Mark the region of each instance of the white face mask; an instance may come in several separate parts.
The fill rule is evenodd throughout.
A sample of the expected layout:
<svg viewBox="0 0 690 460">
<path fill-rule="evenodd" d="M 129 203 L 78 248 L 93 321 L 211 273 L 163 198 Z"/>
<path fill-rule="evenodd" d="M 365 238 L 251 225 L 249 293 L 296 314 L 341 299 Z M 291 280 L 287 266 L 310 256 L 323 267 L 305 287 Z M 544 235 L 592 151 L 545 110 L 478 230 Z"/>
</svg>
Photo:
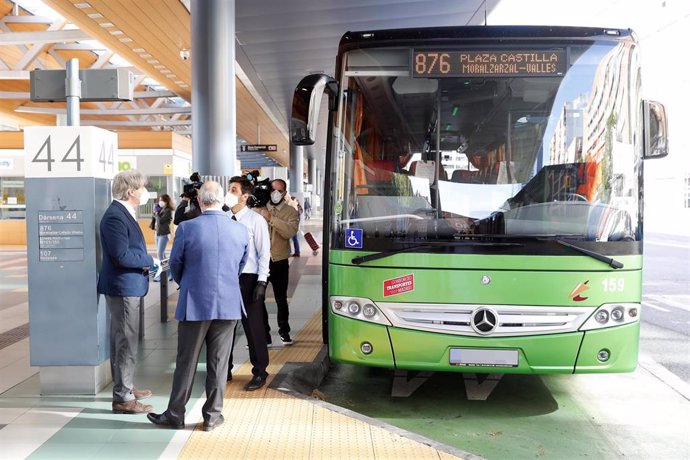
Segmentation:
<svg viewBox="0 0 690 460">
<path fill-rule="evenodd" d="M 232 208 L 239 203 L 239 197 L 229 192 L 228 192 L 225 197 L 224 201 L 227 206 L 231 208 Z"/>
<path fill-rule="evenodd" d="M 270 198 L 272 203 L 276 205 L 280 203 L 282 201 L 283 197 L 283 196 L 282 192 L 275 190 L 271 193 Z"/>
<path fill-rule="evenodd" d="M 148 190 L 144 189 L 142 190 L 144 190 L 139 197 L 139 206 L 143 206 L 144 205 L 148 202 L 149 198 L 149 194 Z"/>
<path fill-rule="evenodd" d="M 161 208 L 165 208 L 166 207 L 166 203 L 163 201 L 159 201 L 158 203 Z"/>
</svg>

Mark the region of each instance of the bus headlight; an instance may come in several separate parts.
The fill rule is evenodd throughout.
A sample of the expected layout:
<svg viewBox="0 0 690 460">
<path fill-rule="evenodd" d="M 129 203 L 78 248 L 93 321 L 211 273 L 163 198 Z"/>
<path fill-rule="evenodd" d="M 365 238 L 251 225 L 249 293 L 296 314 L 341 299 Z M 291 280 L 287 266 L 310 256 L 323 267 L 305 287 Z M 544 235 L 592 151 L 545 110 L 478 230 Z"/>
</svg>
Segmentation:
<svg viewBox="0 0 690 460">
<path fill-rule="evenodd" d="M 390 326 L 392 325 L 386 316 L 376 305 L 371 299 L 355 297 L 335 296 L 330 296 L 331 312 L 343 317 Z"/>
<path fill-rule="evenodd" d="M 595 311 L 584 323 L 580 328 L 581 331 L 592 330 L 623 325 L 633 323 L 639 321 L 639 315 L 640 303 L 617 303 L 615 304 L 604 304 L 599 307 Z"/>
<path fill-rule="evenodd" d="M 598 310 L 595 315 L 595 319 L 598 323 L 602 324 L 606 324 L 608 322 L 609 318 L 609 314 L 607 310 Z"/>
<path fill-rule="evenodd" d="M 365 304 L 363 308 L 363 315 L 367 318 L 373 318 L 376 314 L 377 311 L 375 307 L 371 304 Z"/>
</svg>

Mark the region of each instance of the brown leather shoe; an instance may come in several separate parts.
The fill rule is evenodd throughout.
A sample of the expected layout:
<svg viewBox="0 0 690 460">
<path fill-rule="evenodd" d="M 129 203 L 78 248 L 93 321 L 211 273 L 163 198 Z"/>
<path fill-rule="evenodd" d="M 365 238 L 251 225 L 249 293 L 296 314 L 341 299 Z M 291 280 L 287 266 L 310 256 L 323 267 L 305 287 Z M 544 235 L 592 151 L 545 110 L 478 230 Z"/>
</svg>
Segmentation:
<svg viewBox="0 0 690 460">
<path fill-rule="evenodd" d="M 123 402 L 112 402 L 112 409 L 113 413 L 118 414 L 135 414 L 148 413 L 153 410 L 153 406 L 149 405 L 142 404 L 135 400 Z"/>
<path fill-rule="evenodd" d="M 150 390 L 146 389 L 142 390 L 138 390 L 135 388 L 133 388 L 132 392 L 136 400 L 139 400 L 146 399 L 152 396 L 152 392 Z"/>
</svg>

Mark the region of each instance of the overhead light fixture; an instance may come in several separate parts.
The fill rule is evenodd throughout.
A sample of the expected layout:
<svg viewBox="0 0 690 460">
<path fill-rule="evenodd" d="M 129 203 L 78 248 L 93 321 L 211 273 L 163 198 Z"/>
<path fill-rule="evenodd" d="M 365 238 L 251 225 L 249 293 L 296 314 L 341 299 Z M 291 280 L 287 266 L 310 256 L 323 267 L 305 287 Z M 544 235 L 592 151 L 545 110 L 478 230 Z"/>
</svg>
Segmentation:
<svg viewBox="0 0 690 460">
<path fill-rule="evenodd" d="M 122 37 L 124 38 L 120 38 L 119 41 L 123 43 L 127 43 L 132 42 L 132 39 L 127 37 Z"/>
<path fill-rule="evenodd" d="M 154 68 L 159 69 L 164 69 L 165 67 L 165 65 L 159 64 L 158 65 L 154 65 Z"/>
<path fill-rule="evenodd" d="M 458 114 L 459 110 L 459 107 L 457 106 L 453 106 L 451 115 L 454 117 Z"/>
<path fill-rule="evenodd" d="M 452 124 L 451 123 L 447 123 L 445 126 L 445 131 L 450 131 L 452 127 Z"/>
<path fill-rule="evenodd" d="M 176 78 L 178 77 L 174 74 L 169 74 L 167 75 L 166 76 L 166 77 L 172 79 Z"/>
<path fill-rule="evenodd" d="M 74 3 L 74 7 L 81 9 L 91 8 L 91 6 L 89 3 L 85 2 L 82 2 L 78 3 Z"/>
<path fill-rule="evenodd" d="M 151 54 L 145 53 L 144 54 L 140 54 L 140 57 L 146 59 L 151 58 L 152 56 Z"/>
<path fill-rule="evenodd" d="M 107 28 L 114 27 L 114 24 L 110 22 L 103 22 L 99 23 L 99 25 L 104 28 Z"/>
<path fill-rule="evenodd" d="M 189 49 L 185 48 L 181 49 L 179 54 L 181 59 L 185 61 L 189 60 L 190 56 L 190 52 Z"/>
<path fill-rule="evenodd" d="M 159 62 L 159 60 L 155 59 L 150 59 L 152 60 L 147 60 L 147 63 L 152 64 L 158 64 Z"/>
<path fill-rule="evenodd" d="M 146 51 L 145 49 L 141 48 L 133 48 L 132 51 L 138 53 L 142 53 Z"/>
<path fill-rule="evenodd" d="M 168 69 L 163 68 L 163 69 L 160 70 L 160 72 L 164 74 L 170 73 L 172 72 Z"/>
<path fill-rule="evenodd" d="M 103 15 L 99 13 L 91 13 L 87 14 L 87 16 L 92 19 L 98 19 L 103 18 Z"/>
<path fill-rule="evenodd" d="M 174 81 L 174 83 L 180 85 L 184 84 L 184 82 L 182 81 Z"/>
<path fill-rule="evenodd" d="M 109 34 L 114 35 L 123 35 L 123 32 L 119 30 L 114 30 L 109 32 L 111 33 Z"/>
</svg>

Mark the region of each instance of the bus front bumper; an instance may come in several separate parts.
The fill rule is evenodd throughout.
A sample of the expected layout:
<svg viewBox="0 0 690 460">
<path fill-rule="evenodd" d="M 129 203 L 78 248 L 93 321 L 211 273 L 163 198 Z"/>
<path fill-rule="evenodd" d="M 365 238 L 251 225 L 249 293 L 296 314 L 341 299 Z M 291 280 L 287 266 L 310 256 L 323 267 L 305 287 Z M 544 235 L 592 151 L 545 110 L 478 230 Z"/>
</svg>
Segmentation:
<svg viewBox="0 0 690 460">
<path fill-rule="evenodd" d="M 331 315 L 329 319 L 329 354 L 333 361 L 394 369 L 480 373 L 521 374 L 553 374 L 631 372 L 636 368 L 637 363 L 639 336 L 639 322 L 611 328 L 583 332 L 515 337 L 469 337 L 392 327 Z M 517 363 L 509 365 L 483 364 L 479 365 L 463 364 L 451 364 L 451 352 L 455 358 L 457 353 L 450 350 L 468 350 L 477 351 L 512 350 L 517 352 Z M 609 355 L 607 361 L 601 361 L 602 351 Z"/>
</svg>

